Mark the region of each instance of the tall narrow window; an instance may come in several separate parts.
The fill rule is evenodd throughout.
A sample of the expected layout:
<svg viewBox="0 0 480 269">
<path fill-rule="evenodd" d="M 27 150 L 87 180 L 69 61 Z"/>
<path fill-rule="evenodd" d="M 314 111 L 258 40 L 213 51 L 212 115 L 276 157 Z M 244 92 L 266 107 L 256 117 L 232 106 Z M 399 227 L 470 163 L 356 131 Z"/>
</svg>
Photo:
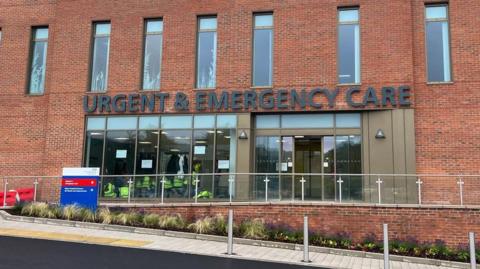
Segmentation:
<svg viewBox="0 0 480 269">
<path fill-rule="evenodd" d="M 109 48 L 110 42 L 110 37 L 111 25 L 108 21 L 107 23 L 94 23 L 94 30 L 93 55 L 91 73 L 91 92 L 101 92 L 106 91 L 107 87 L 108 77 Z"/>
<path fill-rule="evenodd" d="M 143 75 L 143 90 L 160 90 L 161 72 L 162 51 L 163 31 L 163 21 L 159 19 L 151 20 L 147 20 L 145 24 L 144 58 Z"/>
<path fill-rule="evenodd" d="M 216 84 L 216 65 L 217 43 L 217 17 L 200 17 L 199 20 L 197 52 L 197 88 L 215 88 Z"/>
<path fill-rule="evenodd" d="M 254 29 L 253 62 L 253 86 L 259 87 L 272 85 L 272 74 L 273 40 L 273 14 L 256 14 L 254 17 Z"/>
<path fill-rule="evenodd" d="M 45 87 L 46 60 L 47 58 L 48 36 L 48 27 L 37 27 L 33 28 L 33 32 L 31 48 L 31 58 L 29 74 L 29 79 L 28 94 L 43 94 Z"/>
<path fill-rule="evenodd" d="M 451 81 L 450 58 L 449 33 L 448 12 L 448 8 L 445 4 L 440 6 L 426 6 L 426 39 L 428 79 L 429 82 L 447 82 Z"/>
<path fill-rule="evenodd" d="M 355 8 L 356 9 L 340 9 L 338 15 L 339 22 L 338 29 L 338 80 L 340 84 L 356 84 L 360 83 L 360 41 L 359 18 L 359 10 Z"/>
</svg>

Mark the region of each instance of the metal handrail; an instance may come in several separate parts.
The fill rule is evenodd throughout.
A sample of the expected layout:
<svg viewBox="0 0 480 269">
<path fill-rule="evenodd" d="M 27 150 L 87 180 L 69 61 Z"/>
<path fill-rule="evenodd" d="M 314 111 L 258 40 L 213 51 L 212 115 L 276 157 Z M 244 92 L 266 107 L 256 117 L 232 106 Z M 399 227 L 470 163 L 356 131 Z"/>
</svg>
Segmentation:
<svg viewBox="0 0 480 269">
<path fill-rule="evenodd" d="M 475 183 L 480 175 L 468 174 L 397 174 L 379 173 L 373 174 L 357 173 L 290 173 L 278 172 L 270 173 L 258 172 L 254 173 L 234 172 L 230 173 L 192 173 L 180 174 L 176 173 L 148 174 L 100 175 L 99 187 L 113 179 L 114 185 L 123 184 L 119 187 L 128 187 L 128 204 L 133 199 L 159 199 L 163 205 L 165 198 L 192 199 L 196 202 L 200 194 L 207 190 L 207 195 L 212 195 L 211 199 L 225 199 L 229 201 L 240 200 L 256 201 L 263 200 L 267 203 L 277 199 L 291 199 L 291 201 L 317 201 L 311 197 L 306 197 L 306 188 L 305 184 L 309 184 L 309 177 L 313 176 L 326 178 L 335 185 L 332 193 L 330 189 L 328 195 L 322 191 L 320 202 L 324 200 L 326 195 L 336 203 L 341 203 L 356 200 L 363 202 L 380 204 L 404 201 L 409 204 L 413 203 L 421 205 L 427 203 L 453 205 L 451 204 L 463 205 L 467 204 L 475 205 L 480 204 L 480 199 L 472 198 L 472 194 L 477 191 L 476 187 L 471 193 L 468 179 L 473 179 Z M 53 179 L 61 179 L 63 176 L 0 176 L 0 186 L 6 194 L 8 185 L 13 187 L 17 183 L 24 184 L 22 180 L 31 179 L 34 189 L 34 200 L 37 200 L 37 188 L 41 182 L 48 182 Z M 427 190 L 423 185 L 426 178 L 431 178 L 434 183 L 443 179 L 451 183 L 456 183 L 457 187 L 439 191 L 439 196 L 446 195 L 440 202 L 430 194 L 436 189 L 431 185 L 426 185 Z M 366 185 L 362 184 L 361 194 L 362 198 L 342 195 L 344 190 L 349 191 L 348 179 L 361 178 L 368 181 Z M 388 184 L 388 180 L 408 180 L 408 178 L 415 180 L 416 190 L 403 185 Z M 141 177 L 151 177 L 156 183 L 151 184 L 155 190 L 150 190 L 137 186 L 137 182 L 142 181 Z M 168 181 L 181 175 L 184 181 L 183 187 L 171 187 L 175 180 L 171 182 Z M 244 183 L 245 179 L 253 181 L 249 188 L 237 194 L 236 189 Z M 278 180 L 286 179 L 291 181 L 290 186 L 285 189 L 280 187 Z M 215 177 L 214 181 L 208 182 L 199 189 L 199 183 L 210 177 Z M 397 196 L 397 191 L 401 189 L 409 192 L 408 196 L 401 194 Z M 228 187 L 223 181 L 222 185 L 215 183 L 223 178 L 228 180 Z M 221 187 L 221 191 L 216 193 L 216 188 Z M 292 184 L 298 181 L 302 186 Z M 407 186 L 412 186 L 413 181 Z M 165 189 L 168 182 L 169 188 Z M 118 180 L 124 182 L 119 184 Z M 300 195 L 297 190 L 301 190 Z"/>
<path fill-rule="evenodd" d="M 275 176 L 279 175 L 286 176 L 364 176 L 397 177 L 460 177 L 464 178 L 471 177 L 480 177 L 480 174 L 397 174 L 375 173 L 367 174 L 339 173 L 294 173 L 272 172 L 267 173 L 249 172 L 243 173 L 197 173 L 193 174 L 191 173 L 187 174 L 187 173 L 180 175 L 187 176 L 220 176 L 241 175 L 264 176 L 274 175 Z M 100 177 L 131 177 L 154 176 L 177 176 L 180 174 L 169 174 L 166 173 L 162 174 L 129 174 L 107 175 L 100 175 Z M 0 178 L 8 179 L 23 178 L 61 178 L 63 175 L 58 175 L 56 176 L 0 176 Z"/>
</svg>

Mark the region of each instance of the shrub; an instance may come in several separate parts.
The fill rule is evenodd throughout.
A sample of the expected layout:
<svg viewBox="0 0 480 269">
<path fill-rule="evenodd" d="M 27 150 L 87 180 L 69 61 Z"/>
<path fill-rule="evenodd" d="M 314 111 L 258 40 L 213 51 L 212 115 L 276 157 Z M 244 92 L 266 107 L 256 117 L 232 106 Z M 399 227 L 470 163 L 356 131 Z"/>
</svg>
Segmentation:
<svg viewBox="0 0 480 269">
<path fill-rule="evenodd" d="M 95 222 L 96 218 L 96 217 L 95 213 L 91 210 L 87 208 L 81 208 L 79 213 L 79 217 L 81 221 L 86 222 Z"/>
<path fill-rule="evenodd" d="M 45 213 L 49 210 L 49 206 L 47 203 L 41 202 L 34 202 L 36 203 L 32 203 L 28 204 L 22 208 L 21 213 L 23 215 L 31 216 L 34 217 L 38 217 L 42 215 L 46 215 L 48 213 Z"/>
<path fill-rule="evenodd" d="M 108 207 L 102 207 L 104 208 L 99 208 L 97 211 L 97 220 L 104 224 L 112 224 L 114 221 L 115 215 L 110 211 Z"/>
<path fill-rule="evenodd" d="M 257 219 L 243 221 L 240 227 L 240 231 L 242 235 L 244 238 L 255 239 L 263 239 L 267 237 L 267 233 L 265 225 L 263 219 L 255 218 Z"/>
<path fill-rule="evenodd" d="M 76 205 L 68 205 L 64 207 L 63 206 L 62 214 L 63 218 L 67 220 L 80 220 L 81 218 L 81 208 Z"/>
<path fill-rule="evenodd" d="M 160 216 L 156 214 L 146 214 L 143 219 L 143 223 L 145 227 L 153 228 L 157 228 L 159 225 Z"/>
<path fill-rule="evenodd" d="M 15 215 L 22 215 L 22 209 L 27 205 L 23 202 L 17 202 L 11 210 L 10 208 L 10 212 Z"/>
<path fill-rule="evenodd" d="M 205 217 L 200 219 L 199 219 L 195 222 L 189 225 L 188 226 L 187 228 L 192 231 L 196 233 L 202 234 L 206 234 L 211 233 L 214 231 L 214 224 L 213 218 L 209 217 Z"/>
<path fill-rule="evenodd" d="M 267 236 L 269 240 L 284 242 L 291 243 L 302 243 L 303 241 L 303 233 L 302 231 L 294 230 L 290 227 L 284 226 L 277 227 L 269 226 L 265 229 L 267 229 Z"/>
<path fill-rule="evenodd" d="M 228 224 L 224 216 L 220 214 L 217 214 L 213 219 L 213 229 L 215 234 L 220 235 L 227 235 L 228 229 Z M 236 229 L 235 224 L 233 227 L 234 231 Z"/>
<path fill-rule="evenodd" d="M 178 214 L 174 215 L 163 215 L 159 217 L 159 221 L 158 224 L 160 228 L 164 229 L 181 230 L 185 229 L 186 225 L 186 223 L 182 216 Z"/>
<path fill-rule="evenodd" d="M 119 214 L 114 217 L 114 221 L 116 224 L 125 225 L 136 226 L 142 223 L 142 219 L 141 215 L 135 212 L 124 212 Z"/>
</svg>

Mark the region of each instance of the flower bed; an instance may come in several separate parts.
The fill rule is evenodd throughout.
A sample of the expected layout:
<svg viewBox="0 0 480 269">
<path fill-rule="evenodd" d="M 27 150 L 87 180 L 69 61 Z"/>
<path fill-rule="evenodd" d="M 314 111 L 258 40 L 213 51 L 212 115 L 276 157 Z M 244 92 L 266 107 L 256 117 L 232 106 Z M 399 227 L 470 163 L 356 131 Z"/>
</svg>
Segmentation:
<svg viewBox="0 0 480 269">
<path fill-rule="evenodd" d="M 131 211 L 124 212 L 120 211 L 112 211 L 108 208 L 104 207 L 99 208 L 96 212 L 73 205 L 62 207 L 45 203 L 31 203 L 20 205 L 9 211 L 13 214 L 26 216 L 100 223 L 169 230 L 191 232 L 200 234 L 219 235 L 225 236 L 227 232 L 227 223 L 224 215 L 206 216 L 189 222 L 178 214 L 169 215 L 147 214 Z M 390 253 L 396 255 L 427 258 L 462 262 L 466 262 L 470 259 L 467 245 L 460 245 L 455 248 L 449 247 L 440 241 L 430 242 L 418 242 L 412 237 L 405 240 L 392 240 L 390 244 Z M 266 223 L 263 219 L 256 218 L 254 219 L 247 219 L 238 224 L 234 225 L 234 235 L 238 237 L 288 243 L 303 244 L 303 231 L 294 230 L 286 226 L 277 226 Z M 313 246 L 354 250 L 379 253 L 383 253 L 383 242 L 374 234 L 367 235 L 361 242 L 353 242 L 348 233 L 342 233 L 331 235 L 319 232 L 314 232 L 309 235 L 309 242 Z M 476 258 L 480 263 L 480 246 L 477 246 Z"/>
</svg>

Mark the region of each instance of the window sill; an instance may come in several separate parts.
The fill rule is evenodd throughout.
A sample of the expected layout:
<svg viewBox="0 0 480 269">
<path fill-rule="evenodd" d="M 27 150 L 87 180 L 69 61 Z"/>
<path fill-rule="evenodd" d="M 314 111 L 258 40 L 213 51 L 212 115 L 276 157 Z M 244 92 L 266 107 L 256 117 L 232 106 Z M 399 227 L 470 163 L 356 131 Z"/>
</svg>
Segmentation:
<svg viewBox="0 0 480 269">
<path fill-rule="evenodd" d="M 254 89 L 273 89 L 273 86 L 252 86 L 249 88 Z"/>
<path fill-rule="evenodd" d="M 43 93 L 27 93 L 26 92 L 25 97 L 40 97 L 46 95 Z"/>
<path fill-rule="evenodd" d="M 104 94 L 108 92 L 106 91 L 96 91 L 94 92 L 90 91 L 86 91 L 86 94 Z"/>
<path fill-rule="evenodd" d="M 195 88 L 194 90 L 198 91 L 205 90 L 215 90 L 218 88 Z"/>
<path fill-rule="evenodd" d="M 360 86 L 363 84 L 359 83 L 340 83 L 342 84 L 337 84 L 337 87 L 354 86 Z"/>
<path fill-rule="evenodd" d="M 447 85 L 454 84 L 454 82 L 452 81 L 447 81 L 445 82 L 426 82 L 427 85 Z"/>
</svg>

